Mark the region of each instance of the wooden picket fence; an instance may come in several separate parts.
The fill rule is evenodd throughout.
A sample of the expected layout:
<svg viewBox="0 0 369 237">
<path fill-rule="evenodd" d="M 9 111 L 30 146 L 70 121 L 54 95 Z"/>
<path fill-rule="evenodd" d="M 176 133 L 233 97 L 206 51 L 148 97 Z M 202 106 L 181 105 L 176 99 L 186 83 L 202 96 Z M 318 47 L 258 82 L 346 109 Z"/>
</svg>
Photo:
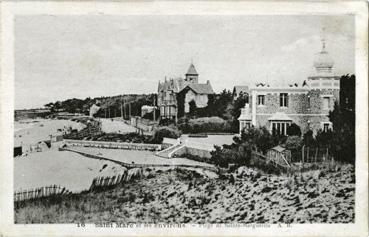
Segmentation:
<svg viewBox="0 0 369 237">
<path fill-rule="evenodd" d="M 300 161 L 303 163 L 318 163 L 325 162 L 331 160 L 332 157 L 329 151 L 329 148 L 313 147 L 307 147 L 303 146 L 301 150 Z"/>
<path fill-rule="evenodd" d="M 14 194 L 14 201 L 17 202 L 44 197 L 46 197 L 62 195 L 70 194 L 71 192 L 65 188 L 60 186 L 61 185 L 50 185 L 52 186 L 47 186 L 39 188 L 16 191 Z"/>
<path fill-rule="evenodd" d="M 126 171 L 113 176 L 101 176 L 94 178 L 90 187 L 90 190 L 97 189 L 95 188 L 111 187 L 115 186 L 120 183 L 127 182 L 131 180 L 143 177 L 143 172 L 142 168 L 133 168 L 135 169 L 130 169 Z"/>
<path fill-rule="evenodd" d="M 118 175 L 114 176 L 102 177 L 97 177 L 93 179 L 90 189 L 91 190 L 96 189 L 94 188 L 109 187 L 114 186 L 124 181 L 127 174 L 125 173 L 123 174 Z"/>
</svg>

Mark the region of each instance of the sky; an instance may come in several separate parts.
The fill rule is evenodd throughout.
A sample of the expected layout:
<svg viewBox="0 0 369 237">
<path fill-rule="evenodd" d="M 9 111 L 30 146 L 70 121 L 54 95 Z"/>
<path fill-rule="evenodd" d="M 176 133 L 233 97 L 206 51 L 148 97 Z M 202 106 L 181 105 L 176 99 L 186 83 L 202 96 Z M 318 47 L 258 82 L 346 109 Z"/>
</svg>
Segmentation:
<svg viewBox="0 0 369 237">
<path fill-rule="evenodd" d="M 47 103 L 65 99 L 120 95 L 127 94 L 156 93 L 159 80 L 163 81 L 165 77 L 170 78 L 183 77 L 192 61 L 199 74 L 199 83 L 205 83 L 208 79 L 216 93 L 224 89 L 231 89 L 236 85 L 253 85 L 259 82 L 274 84 L 301 83 L 313 74 L 313 58 L 321 49 L 321 39 L 324 34 L 327 50 L 335 61 L 334 71 L 337 76 L 354 73 L 354 18 L 348 15 L 334 16 L 251 16 L 239 15 L 229 16 L 106 16 L 59 16 L 38 15 L 34 16 L 17 16 L 15 20 L 15 109 L 38 108 Z"/>
</svg>

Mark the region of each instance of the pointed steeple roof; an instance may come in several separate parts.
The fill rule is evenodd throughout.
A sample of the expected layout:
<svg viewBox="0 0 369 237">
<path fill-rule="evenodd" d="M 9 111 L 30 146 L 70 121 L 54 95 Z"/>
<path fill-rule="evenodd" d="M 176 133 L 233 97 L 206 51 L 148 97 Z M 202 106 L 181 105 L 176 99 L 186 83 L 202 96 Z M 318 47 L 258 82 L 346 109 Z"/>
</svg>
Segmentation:
<svg viewBox="0 0 369 237">
<path fill-rule="evenodd" d="M 197 71 L 196 70 L 194 65 L 193 64 L 192 62 L 186 74 L 187 75 L 198 75 Z"/>
</svg>

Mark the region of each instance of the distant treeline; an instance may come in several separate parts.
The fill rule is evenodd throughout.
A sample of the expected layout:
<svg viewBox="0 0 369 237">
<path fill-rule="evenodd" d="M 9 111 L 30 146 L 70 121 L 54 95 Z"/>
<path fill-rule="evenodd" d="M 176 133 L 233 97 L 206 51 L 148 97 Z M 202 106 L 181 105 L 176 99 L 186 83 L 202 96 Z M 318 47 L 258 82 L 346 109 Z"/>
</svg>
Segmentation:
<svg viewBox="0 0 369 237">
<path fill-rule="evenodd" d="M 56 112 L 61 111 L 72 113 L 81 113 L 87 115 L 89 114 L 90 109 L 93 104 L 96 104 L 102 108 L 94 115 L 97 117 L 105 117 L 109 118 L 114 117 L 121 117 L 122 115 L 127 119 L 130 113 L 131 116 L 141 116 L 141 107 L 144 105 L 152 105 L 156 99 L 156 94 L 129 94 L 127 95 L 121 95 L 109 97 L 99 97 L 93 98 L 79 99 L 75 98 L 62 101 L 56 101 L 55 103 L 51 103 L 45 104 L 45 107 L 50 109 L 52 113 Z"/>
</svg>

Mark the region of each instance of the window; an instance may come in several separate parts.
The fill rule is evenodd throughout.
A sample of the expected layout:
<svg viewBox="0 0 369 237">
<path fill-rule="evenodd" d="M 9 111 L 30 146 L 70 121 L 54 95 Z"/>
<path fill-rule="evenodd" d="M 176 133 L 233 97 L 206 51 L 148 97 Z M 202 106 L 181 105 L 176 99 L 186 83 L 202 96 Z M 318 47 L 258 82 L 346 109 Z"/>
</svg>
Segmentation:
<svg viewBox="0 0 369 237">
<path fill-rule="evenodd" d="M 329 122 L 324 122 L 323 125 L 323 130 L 324 132 L 328 132 L 331 128 L 331 123 Z"/>
<path fill-rule="evenodd" d="M 244 127 L 246 130 L 250 128 L 251 126 L 250 127 L 250 122 L 245 122 Z"/>
<path fill-rule="evenodd" d="M 244 95 L 245 99 L 245 103 L 248 104 L 249 104 L 249 96 L 246 92 Z"/>
<path fill-rule="evenodd" d="M 240 124 L 240 131 L 241 131 L 245 130 L 250 129 L 251 125 L 252 124 L 248 121 L 241 121 Z"/>
<path fill-rule="evenodd" d="M 258 95 L 257 99 L 258 97 L 258 105 L 265 105 L 265 95 Z"/>
<path fill-rule="evenodd" d="M 288 107 L 288 94 L 286 93 L 280 93 L 280 107 Z"/>
<path fill-rule="evenodd" d="M 311 100 L 310 99 L 310 95 L 308 95 L 307 98 L 307 109 L 310 110 L 310 106 L 312 106 L 310 104 Z"/>
<path fill-rule="evenodd" d="M 290 126 L 291 122 L 289 121 L 282 121 L 278 122 L 272 122 L 271 125 L 272 134 L 275 135 L 287 135 L 287 128 Z"/>
<path fill-rule="evenodd" d="M 330 97 L 323 97 L 323 109 L 325 110 L 329 110 L 330 108 Z"/>
</svg>

